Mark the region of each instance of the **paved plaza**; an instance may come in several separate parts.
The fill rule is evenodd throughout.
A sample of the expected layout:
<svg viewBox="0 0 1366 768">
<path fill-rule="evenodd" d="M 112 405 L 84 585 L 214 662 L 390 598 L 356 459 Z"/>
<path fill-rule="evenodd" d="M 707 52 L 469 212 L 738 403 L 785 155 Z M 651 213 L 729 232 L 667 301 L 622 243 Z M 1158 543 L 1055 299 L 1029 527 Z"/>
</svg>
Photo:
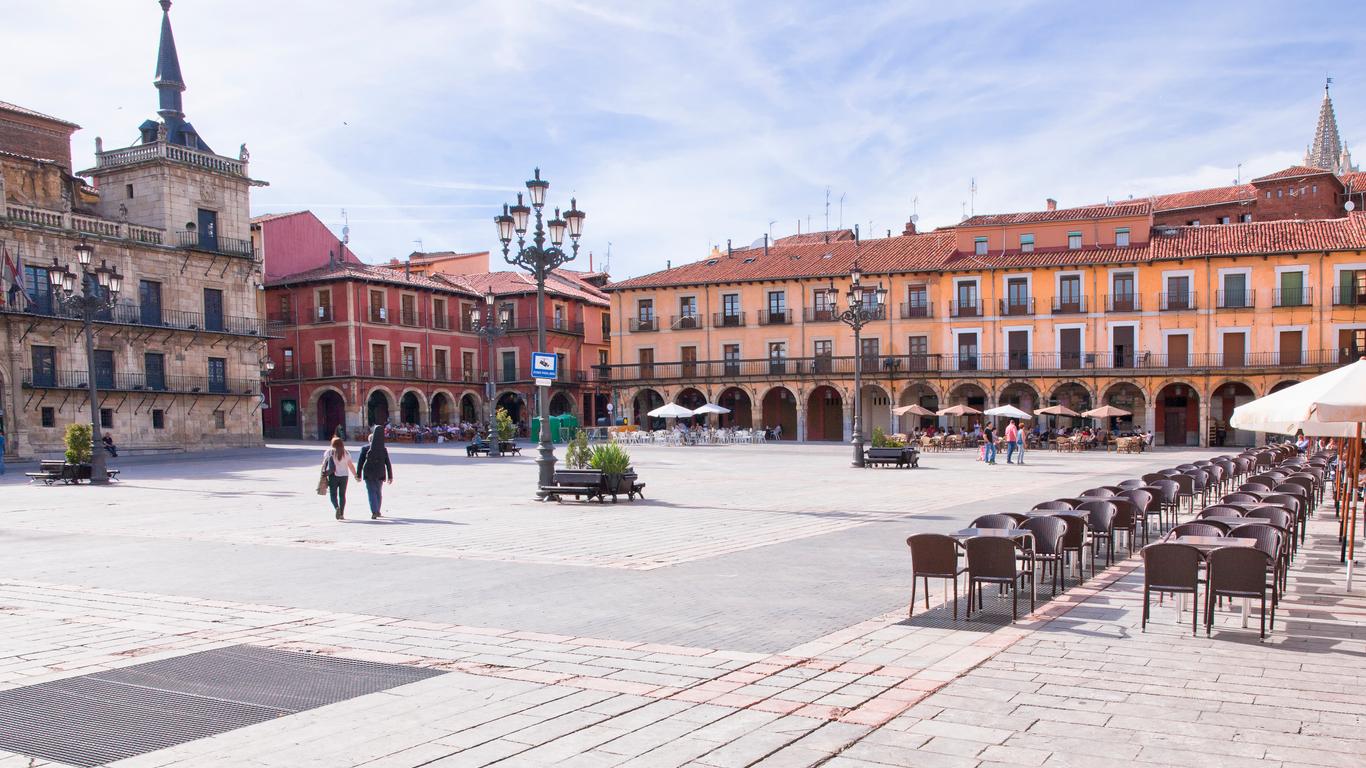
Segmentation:
<svg viewBox="0 0 1366 768">
<path fill-rule="evenodd" d="M 907 620 L 909 533 L 958 529 L 980 513 L 1013 510 L 1207 454 L 1196 450 L 1135 455 L 1030 453 L 1026 467 L 980 465 L 969 452 L 925 455 L 920 470 L 852 470 L 844 446 L 635 447 L 631 452 L 649 498 L 632 503 L 541 503 L 530 499 L 536 471 L 531 456 L 469 459 L 460 446 L 393 446 L 397 482 L 386 490 L 386 519 L 371 522 L 356 486 L 343 523 L 313 491 L 321 447 L 283 443 L 264 450 L 123 462 L 124 480 L 109 488 L 30 486 L 14 471 L 0 479 L 0 689 L 66 679 L 209 650 L 249 645 L 440 671 L 433 677 L 114 762 L 119 766 L 816 766 L 1073 766 L 1108 758 L 1147 764 L 1360 765 L 1366 750 L 1366 599 L 1345 593 L 1330 509 L 1319 511 L 1267 643 L 1223 613 L 1213 638 L 1194 637 L 1169 600 L 1140 634 L 1141 572 L 1133 556 L 1049 601 L 1012 626 L 1007 602 L 990 602 L 983 620 L 951 622 L 935 584 L 930 608 Z M 0 766 L 55 765 L 0 752 Z"/>
</svg>

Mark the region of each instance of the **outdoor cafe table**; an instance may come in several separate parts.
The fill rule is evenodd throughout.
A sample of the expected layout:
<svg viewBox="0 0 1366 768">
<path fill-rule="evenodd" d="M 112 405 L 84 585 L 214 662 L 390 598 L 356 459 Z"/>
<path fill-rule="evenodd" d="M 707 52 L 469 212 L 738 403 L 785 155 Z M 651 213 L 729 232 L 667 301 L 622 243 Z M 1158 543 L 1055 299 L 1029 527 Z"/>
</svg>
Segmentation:
<svg viewBox="0 0 1366 768">
<path fill-rule="evenodd" d="M 950 535 L 961 542 L 975 537 L 1009 538 L 1013 540 L 1026 540 L 1026 548 L 1033 548 L 1033 533 L 1027 529 L 1013 528 L 1008 529 L 988 528 L 965 528 L 954 532 Z"/>
<path fill-rule="evenodd" d="M 1191 522 L 1197 522 L 1212 521 L 1224 524 L 1232 528 L 1236 528 L 1248 525 L 1271 525 L 1272 521 L 1260 518 L 1252 518 L 1232 516 L 1208 516 L 1210 517 L 1197 518 Z"/>
<path fill-rule="evenodd" d="M 1256 545 L 1256 540 L 1239 538 L 1214 536 L 1178 536 L 1178 537 L 1163 540 L 1168 543 L 1172 542 L 1192 546 L 1206 554 L 1218 548 L 1225 547 L 1252 547 Z"/>
<path fill-rule="evenodd" d="M 1040 517 L 1067 516 L 1085 518 L 1088 516 L 1085 511 L 1072 509 L 1073 510 L 1031 510 L 1023 514 L 1029 517 Z"/>
</svg>

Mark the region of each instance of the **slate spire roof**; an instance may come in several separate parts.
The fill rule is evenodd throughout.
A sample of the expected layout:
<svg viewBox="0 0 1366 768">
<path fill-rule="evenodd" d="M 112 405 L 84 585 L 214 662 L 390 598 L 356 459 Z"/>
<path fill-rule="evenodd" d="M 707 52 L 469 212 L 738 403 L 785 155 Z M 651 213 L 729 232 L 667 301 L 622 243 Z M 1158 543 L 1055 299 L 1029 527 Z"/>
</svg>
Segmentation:
<svg viewBox="0 0 1366 768">
<path fill-rule="evenodd" d="M 169 15 L 172 0 L 158 0 L 163 12 L 161 24 L 154 85 L 158 92 L 159 107 L 157 111 L 162 119 L 161 125 L 151 120 L 145 121 L 140 127 L 143 143 L 154 143 L 163 125 L 167 142 L 208 152 L 212 151 L 189 122 L 185 120 L 182 95 L 186 88 L 179 61 Z"/>
<path fill-rule="evenodd" d="M 1350 154 L 1341 141 L 1333 105 L 1329 89 L 1329 83 L 1325 83 L 1324 94 L 1313 141 L 1306 153 L 1305 165 L 1326 170 L 1338 174 L 1356 171 L 1351 165 Z"/>
</svg>

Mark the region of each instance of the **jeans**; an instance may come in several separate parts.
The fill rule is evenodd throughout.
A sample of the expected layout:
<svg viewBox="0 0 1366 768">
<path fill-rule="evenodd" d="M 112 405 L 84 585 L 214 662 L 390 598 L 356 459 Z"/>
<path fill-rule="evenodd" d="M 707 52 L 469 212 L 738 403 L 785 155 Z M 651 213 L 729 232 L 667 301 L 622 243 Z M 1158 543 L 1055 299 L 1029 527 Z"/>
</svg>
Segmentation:
<svg viewBox="0 0 1366 768">
<path fill-rule="evenodd" d="M 373 516 L 380 514 L 382 499 L 382 480 L 373 480 L 367 479 L 365 482 L 370 510 Z"/>
<path fill-rule="evenodd" d="M 1017 442 L 1013 441 L 1007 442 L 1007 464 L 1012 463 L 1012 459 L 1013 455 L 1017 448 Z"/>
<path fill-rule="evenodd" d="M 987 442 L 985 445 L 984 461 L 987 463 L 995 463 L 997 452 L 996 445 L 992 442 Z"/>
<path fill-rule="evenodd" d="M 347 488 L 350 478 L 344 475 L 340 476 L 334 475 L 329 478 L 328 488 L 330 500 L 335 512 L 339 516 L 343 514 L 346 506 L 346 496 Z"/>
</svg>

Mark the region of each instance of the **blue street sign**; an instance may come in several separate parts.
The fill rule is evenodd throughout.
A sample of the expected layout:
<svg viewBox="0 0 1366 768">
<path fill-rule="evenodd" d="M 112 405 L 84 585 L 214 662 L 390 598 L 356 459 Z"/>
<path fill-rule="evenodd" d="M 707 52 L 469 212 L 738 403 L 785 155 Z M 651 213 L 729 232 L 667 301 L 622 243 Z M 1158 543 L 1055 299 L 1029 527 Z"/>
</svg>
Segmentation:
<svg viewBox="0 0 1366 768">
<path fill-rule="evenodd" d="M 538 379 L 554 379 L 558 377 L 558 359 L 554 353 L 532 353 L 532 377 Z"/>
</svg>

